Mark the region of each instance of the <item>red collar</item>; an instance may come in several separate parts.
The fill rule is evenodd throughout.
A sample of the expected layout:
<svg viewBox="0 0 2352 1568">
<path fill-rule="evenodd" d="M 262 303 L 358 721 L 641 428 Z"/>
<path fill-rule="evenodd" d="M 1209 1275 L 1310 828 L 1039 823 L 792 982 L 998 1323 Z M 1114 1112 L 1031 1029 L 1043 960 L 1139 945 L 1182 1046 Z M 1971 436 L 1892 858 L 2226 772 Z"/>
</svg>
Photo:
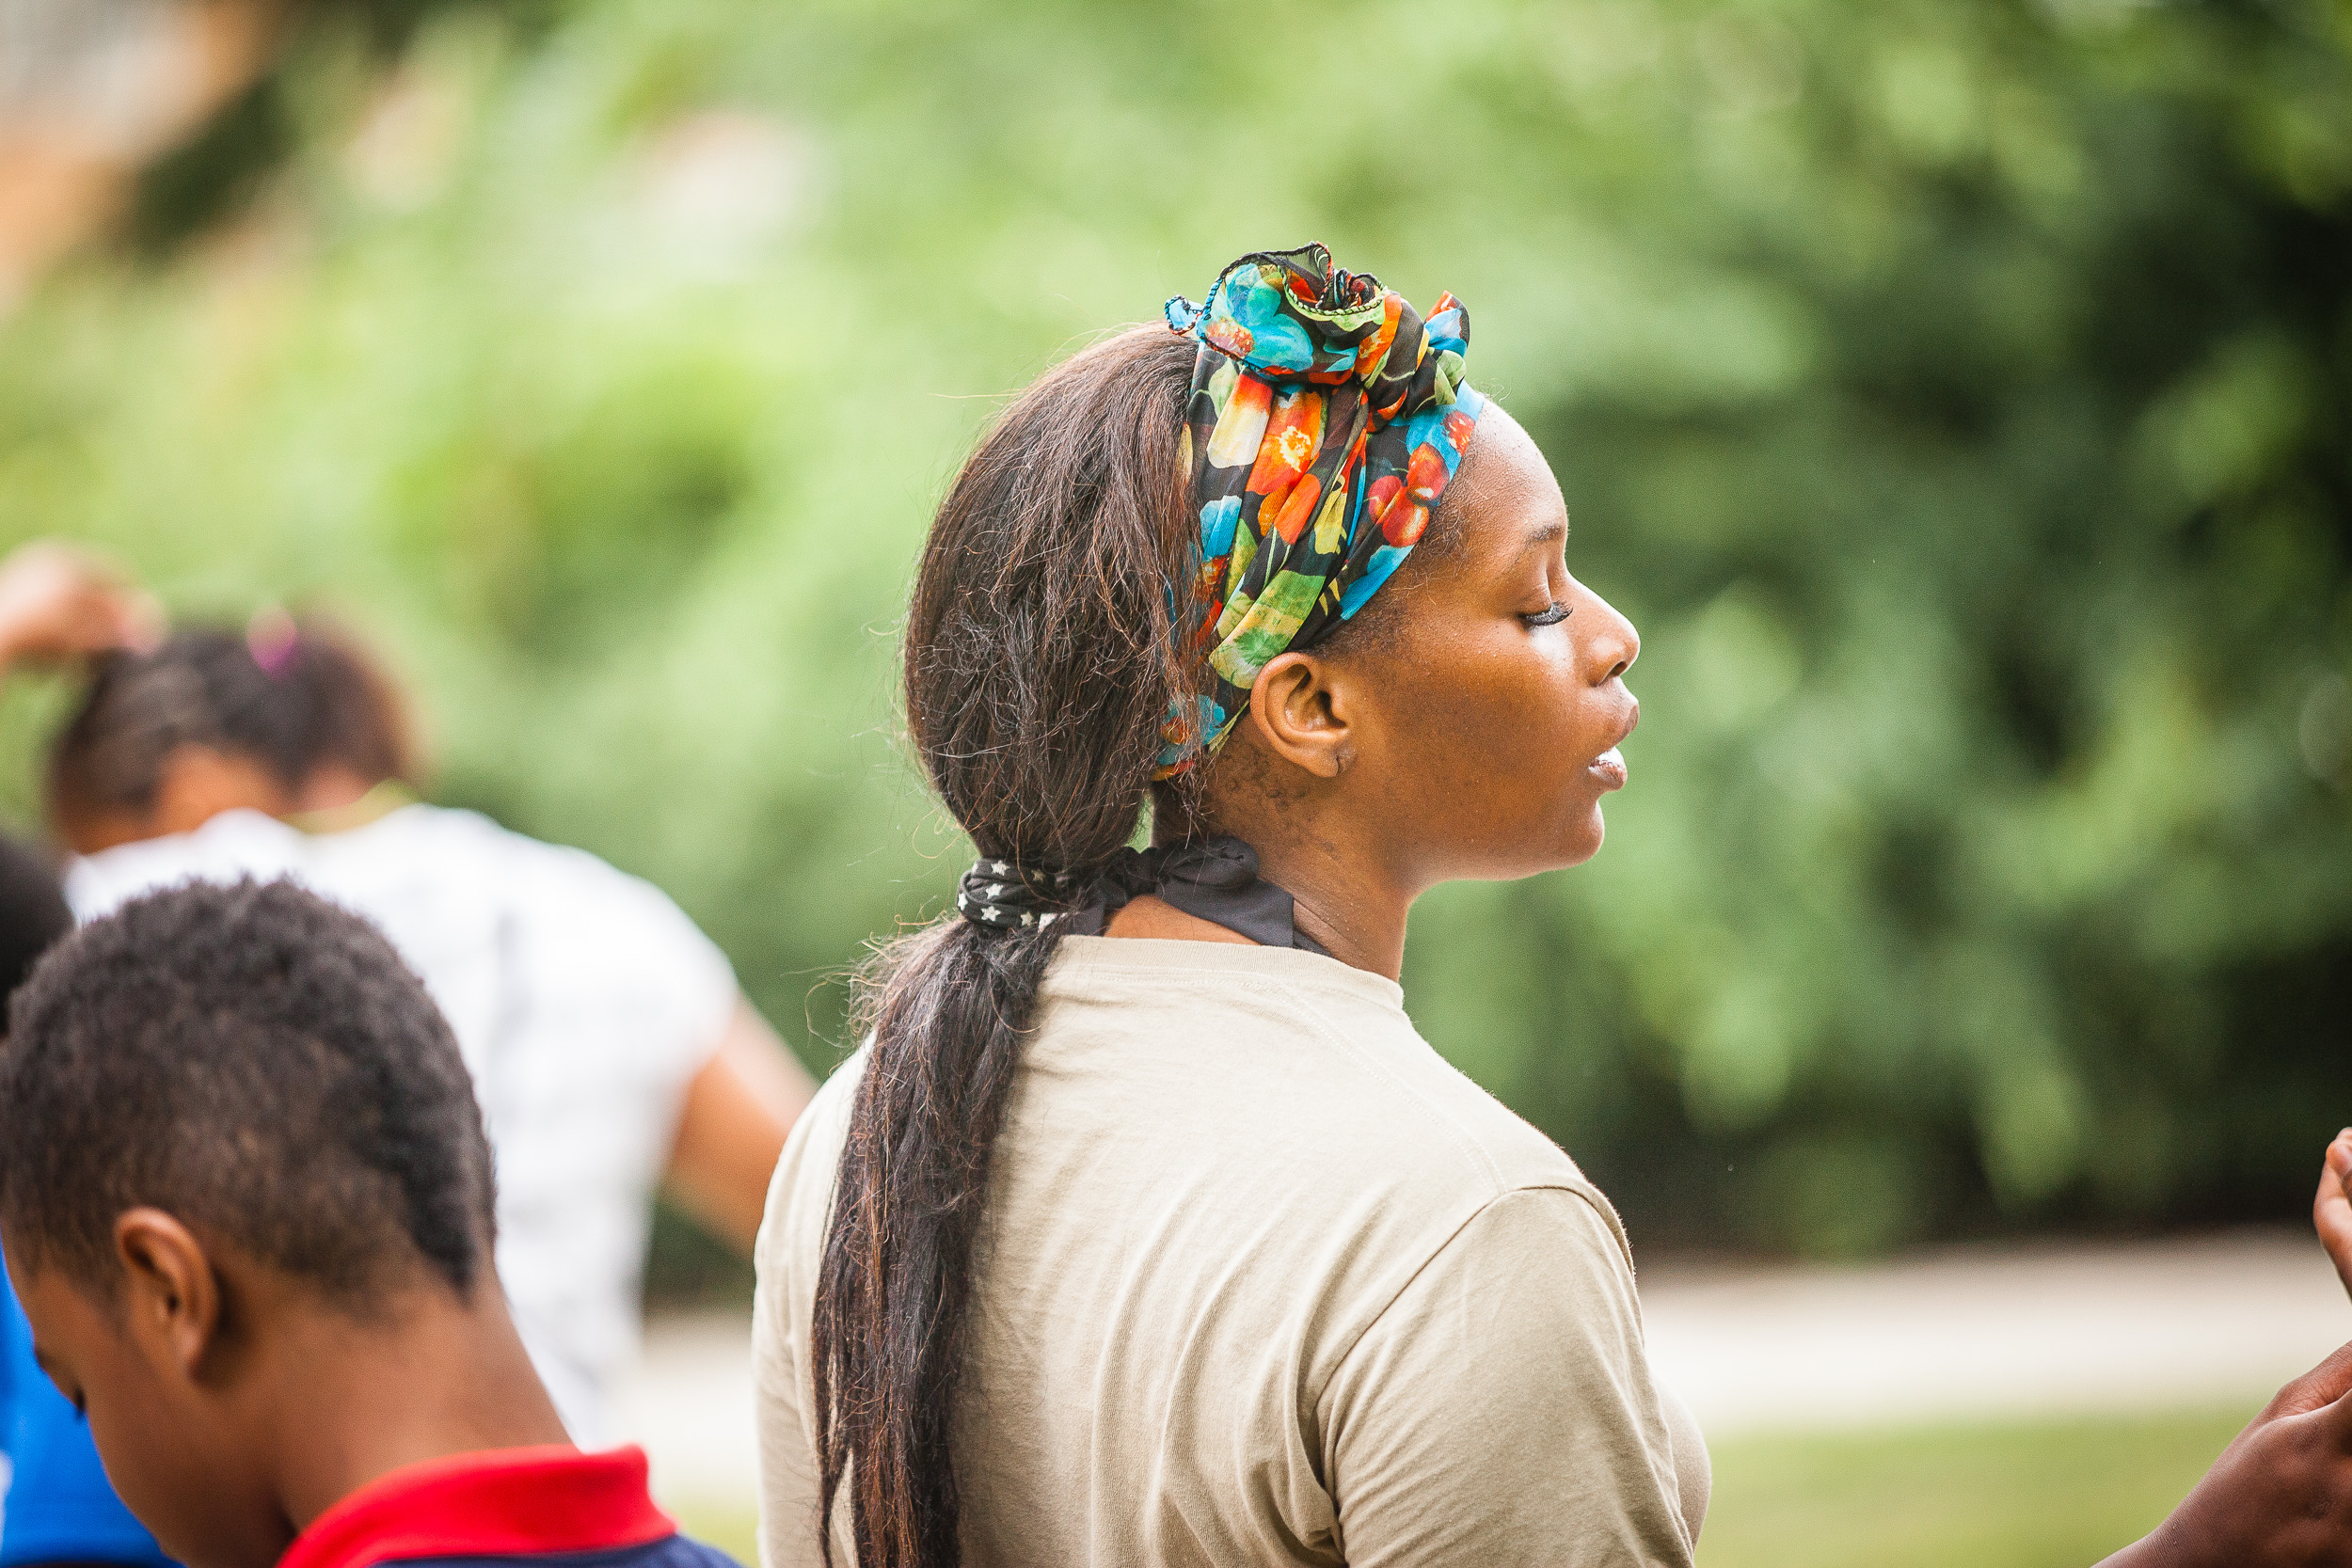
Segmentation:
<svg viewBox="0 0 2352 1568">
<path fill-rule="evenodd" d="M 278 1568 L 357 1568 L 400 1559 L 533 1555 L 600 1550 L 648 1544 L 675 1533 L 675 1523 L 650 1501 L 646 1489 L 647 1464 L 642 1449 L 632 1447 L 590 1455 L 564 1445 L 467 1453 L 411 1465 L 388 1473 L 338 1501 L 299 1535 L 280 1560 Z"/>
</svg>

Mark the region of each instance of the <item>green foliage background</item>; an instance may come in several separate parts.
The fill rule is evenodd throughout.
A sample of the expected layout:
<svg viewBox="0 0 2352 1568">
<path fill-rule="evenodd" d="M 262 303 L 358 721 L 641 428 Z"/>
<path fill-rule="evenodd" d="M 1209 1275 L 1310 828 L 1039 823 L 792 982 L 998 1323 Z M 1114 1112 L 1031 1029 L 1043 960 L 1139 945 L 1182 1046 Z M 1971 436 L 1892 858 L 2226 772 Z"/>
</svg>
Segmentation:
<svg viewBox="0 0 2352 1568">
<path fill-rule="evenodd" d="M 269 597 L 325 602 L 380 637 L 420 690 L 439 741 L 441 795 L 653 877 L 726 945 L 753 995 L 818 1066 L 834 1055 L 840 970 L 868 936 L 942 910 L 962 853 L 894 744 L 892 627 L 931 501 L 994 400 L 1110 325 L 1144 319 L 1241 251 L 1318 238 L 1420 300 L 1449 287 L 1471 305 L 1473 374 L 1538 435 L 1570 498 L 1570 566 L 1642 626 L 1645 721 L 1597 862 L 1525 884 L 1443 889 L 1415 913 L 1406 994 L 1434 1042 L 1561 1140 L 1613 1192 L 1643 1239 L 1851 1252 L 2014 1226 L 2128 1226 L 2296 1212 L 2323 1144 L 2352 1103 L 2352 9 L 2339 0 L 1820 0 L 961 6 L 944 1 L 546 0 L 517 7 L 311 8 L 278 70 L 149 180 L 127 232 L 57 274 L 0 325 L 0 544 L 48 531 L 103 543 L 186 610 L 240 615 Z M 64 694 L 30 690 L 0 716 L 23 760 Z"/>
</svg>

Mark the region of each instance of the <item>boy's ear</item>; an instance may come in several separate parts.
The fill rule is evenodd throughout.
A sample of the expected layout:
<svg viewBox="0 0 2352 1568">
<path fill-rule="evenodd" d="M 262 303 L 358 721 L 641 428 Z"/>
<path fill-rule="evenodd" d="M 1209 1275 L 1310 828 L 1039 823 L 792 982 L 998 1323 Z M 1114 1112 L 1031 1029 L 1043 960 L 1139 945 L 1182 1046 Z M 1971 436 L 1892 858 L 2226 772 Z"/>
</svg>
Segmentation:
<svg viewBox="0 0 2352 1568">
<path fill-rule="evenodd" d="M 1308 653 L 1284 653 L 1267 663 L 1253 683 L 1248 721 L 1255 726 L 1260 739 L 1271 753 L 1321 779 L 1334 779 L 1354 758 L 1354 740 L 1348 725 L 1352 705 L 1339 670 Z"/>
<path fill-rule="evenodd" d="M 218 1275 L 201 1243 L 177 1219 L 160 1209 L 143 1207 L 127 1210 L 115 1220 L 114 1236 L 118 1258 L 123 1271 L 121 1296 L 127 1330 L 151 1358 L 171 1365 L 192 1379 L 217 1335 L 222 1305 Z"/>
</svg>

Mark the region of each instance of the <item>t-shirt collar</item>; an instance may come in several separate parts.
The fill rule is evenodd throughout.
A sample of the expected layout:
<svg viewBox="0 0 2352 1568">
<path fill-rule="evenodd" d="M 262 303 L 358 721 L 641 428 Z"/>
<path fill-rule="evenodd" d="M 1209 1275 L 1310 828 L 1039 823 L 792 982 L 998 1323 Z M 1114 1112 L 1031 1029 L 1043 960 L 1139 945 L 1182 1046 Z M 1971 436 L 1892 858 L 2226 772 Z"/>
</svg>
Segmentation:
<svg viewBox="0 0 2352 1568">
<path fill-rule="evenodd" d="M 335 1503 L 296 1538 L 277 1568 L 367 1568 L 368 1564 L 419 1558 L 521 1556 L 606 1550 L 648 1544 L 675 1533 L 675 1525 L 651 1500 L 646 1488 L 647 1464 L 642 1449 L 633 1447 L 589 1454 L 563 1445 L 470 1452 L 409 1465 L 382 1476 Z"/>
</svg>

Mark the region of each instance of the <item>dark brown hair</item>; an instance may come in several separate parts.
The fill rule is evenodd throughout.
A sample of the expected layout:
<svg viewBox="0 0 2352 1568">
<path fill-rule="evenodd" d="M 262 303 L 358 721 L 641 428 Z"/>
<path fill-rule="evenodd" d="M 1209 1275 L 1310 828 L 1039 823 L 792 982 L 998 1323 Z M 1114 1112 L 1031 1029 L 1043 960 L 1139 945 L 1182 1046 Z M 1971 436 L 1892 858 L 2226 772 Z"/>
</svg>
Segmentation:
<svg viewBox="0 0 2352 1568">
<path fill-rule="evenodd" d="M 1085 871 L 1104 863 L 1136 833 L 1171 703 L 1190 689 L 1174 652 L 1171 619 L 1194 556 L 1179 440 L 1195 345 L 1158 327 L 1116 336 L 1063 364 L 1017 398 L 962 467 L 933 522 L 914 594 L 903 656 L 909 733 L 943 801 L 981 855 L 1029 868 Z M 952 917 L 885 952 L 866 1005 L 872 1039 L 850 1120 L 816 1291 L 813 1345 L 822 1553 L 832 1562 L 829 1521 L 846 1481 L 859 1568 L 944 1568 L 959 1561 L 959 1483 L 949 1440 L 953 1402 L 968 1342 L 969 1284 L 993 1143 L 1057 935 L 1056 927 L 995 929 Z"/>
<path fill-rule="evenodd" d="M 453 1033 L 421 981 L 371 923 L 286 881 L 231 884 L 191 883 L 139 897 L 58 942 L 12 997 L 0 1064 L 0 1219 L 10 1247 L 39 1265 L 54 1264 L 91 1294 L 112 1298 L 114 1221 L 124 1209 L 150 1203 L 312 1286 L 358 1317 L 373 1318 L 397 1285 L 436 1278 L 463 1298 L 494 1280 L 495 1171 L 469 1075 Z"/>
<path fill-rule="evenodd" d="M 291 793 L 323 767 L 342 766 L 371 784 L 391 779 L 416 783 L 410 723 L 397 687 L 347 633 L 309 619 L 291 626 L 263 667 L 241 632 L 209 625 L 183 627 L 151 652 L 113 654 L 98 661 L 80 706 L 52 745 L 47 782 L 50 809 L 56 819 L 152 811 L 167 760 L 182 745 L 197 745 L 256 762 Z"/>
</svg>

